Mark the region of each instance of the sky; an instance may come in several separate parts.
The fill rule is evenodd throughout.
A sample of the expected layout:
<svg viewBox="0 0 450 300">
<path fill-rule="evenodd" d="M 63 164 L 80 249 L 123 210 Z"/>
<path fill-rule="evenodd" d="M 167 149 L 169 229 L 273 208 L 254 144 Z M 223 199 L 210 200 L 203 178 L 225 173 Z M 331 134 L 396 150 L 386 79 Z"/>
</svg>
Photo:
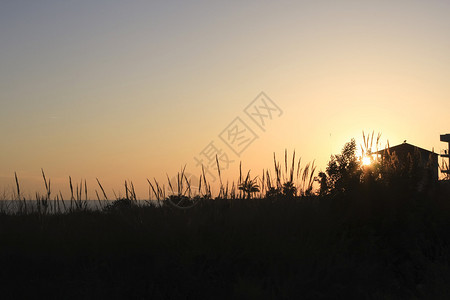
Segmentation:
<svg viewBox="0 0 450 300">
<path fill-rule="evenodd" d="M 282 161 L 285 149 L 291 154 L 294 149 L 304 165 L 314 160 L 319 170 L 324 170 L 331 155 L 339 153 L 345 143 L 354 137 L 358 144 L 362 144 L 362 131 L 382 134 L 380 146 L 400 144 L 404 141 L 438 153 L 447 146 L 438 140 L 440 134 L 449 133 L 450 87 L 450 2 L 446 1 L 88 1 L 7 1 L 0 2 L 0 191 L 9 196 L 15 187 L 14 176 L 16 171 L 25 196 L 43 190 L 41 167 L 52 182 L 53 191 L 68 192 L 68 175 L 76 182 L 86 179 L 90 195 L 97 187 L 95 178 L 99 178 L 108 193 L 124 193 L 123 180 L 132 181 L 141 199 L 148 197 L 147 177 L 165 183 L 186 165 L 186 172 L 200 176 L 201 170 L 197 160 L 207 163 L 215 150 L 220 158 L 223 180 L 236 180 L 241 160 L 243 170 L 259 176 L 263 168 L 272 168 L 274 151 Z"/>
</svg>

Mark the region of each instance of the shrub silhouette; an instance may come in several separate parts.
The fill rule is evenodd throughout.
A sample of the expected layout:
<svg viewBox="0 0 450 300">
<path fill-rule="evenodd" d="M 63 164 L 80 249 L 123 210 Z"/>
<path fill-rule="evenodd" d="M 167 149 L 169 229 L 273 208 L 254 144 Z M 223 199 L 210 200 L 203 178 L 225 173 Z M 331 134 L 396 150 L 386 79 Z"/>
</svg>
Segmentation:
<svg viewBox="0 0 450 300">
<path fill-rule="evenodd" d="M 332 155 L 326 169 L 326 173 L 322 172 L 319 173 L 320 194 L 339 193 L 346 192 L 357 186 L 360 182 L 360 178 L 362 173 L 361 165 L 356 156 L 356 141 L 353 139 L 344 145 L 341 154 L 336 155 Z"/>
<path fill-rule="evenodd" d="M 246 177 L 246 178 L 243 182 L 239 184 L 238 189 L 243 191 L 247 196 L 247 199 L 251 199 L 251 196 L 252 194 L 260 191 L 259 185 L 257 183 L 257 178 L 251 179 L 250 178 L 250 172 L 249 172 Z"/>
<path fill-rule="evenodd" d="M 288 181 L 284 183 L 282 187 L 282 194 L 286 197 L 293 197 L 296 195 L 297 189 L 292 181 Z"/>
<path fill-rule="evenodd" d="M 266 191 L 266 195 L 265 195 L 267 199 L 277 199 L 283 195 L 280 189 L 279 188 L 271 187 Z"/>
<path fill-rule="evenodd" d="M 114 201 L 110 204 L 103 208 L 103 210 L 109 212 L 113 212 L 129 210 L 135 208 L 139 207 L 138 206 L 135 201 L 125 198 L 120 198 Z"/>
</svg>

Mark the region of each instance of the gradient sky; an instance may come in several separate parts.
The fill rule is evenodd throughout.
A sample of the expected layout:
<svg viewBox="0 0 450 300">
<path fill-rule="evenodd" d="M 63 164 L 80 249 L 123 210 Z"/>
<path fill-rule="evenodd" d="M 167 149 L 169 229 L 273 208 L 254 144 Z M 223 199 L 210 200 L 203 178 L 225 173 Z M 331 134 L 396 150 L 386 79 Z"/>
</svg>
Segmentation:
<svg viewBox="0 0 450 300">
<path fill-rule="evenodd" d="M 295 150 L 305 163 L 314 160 L 323 171 L 331 154 L 339 153 L 343 145 L 353 137 L 361 144 L 361 130 L 382 132 L 382 147 L 388 139 L 391 146 L 406 141 L 421 147 L 438 152 L 446 146 L 439 141 L 439 134 L 450 133 L 450 1 L 112 1 L 7 1 L 0 2 L 0 191 L 11 192 L 15 170 L 27 195 L 44 188 L 39 170 L 43 168 L 57 190 L 68 191 L 68 175 L 78 181 L 84 177 L 93 191 L 98 176 L 109 192 L 122 190 L 123 180 L 133 180 L 141 199 L 147 196 L 146 178 L 156 178 L 163 183 L 167 172 L 171 177 L 186 163 L 188 172 L 200 174 L 194 159 L 212 140 L 235 161 L 222 176 L 235 179 L 241 159 L 244 169 L 257 176 L 262 168 L 272 167 L 273 151 L 282 157 L 284 149 Z M 281 116 L 272 120 L 265 131 L 252 127 L 259 137 L 238 158 L 217 137 L 237 116 L 253 127 L 243 110 L 262 90 L 284 111 Z"/>
</svg>

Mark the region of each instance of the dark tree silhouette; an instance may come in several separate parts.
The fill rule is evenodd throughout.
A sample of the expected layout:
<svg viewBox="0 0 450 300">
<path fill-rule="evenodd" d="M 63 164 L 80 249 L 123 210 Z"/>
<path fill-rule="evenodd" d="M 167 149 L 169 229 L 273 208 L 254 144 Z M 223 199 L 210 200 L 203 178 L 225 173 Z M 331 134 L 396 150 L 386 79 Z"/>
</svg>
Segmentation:
<svg viewBox="0 0 450 300">
<path fill-rule="evenodd" d="M 360 179 L 362 172 L 360 163 L 356 156 L 356 141 L 353 139 L 344 145 L 341 154 L 336 155 L 332 155 L 326 169 L 326 173 L 323 172 L 319 173 L 320 193 L 322 194 L 346 192 L 360 183 Z"/>
</svg>

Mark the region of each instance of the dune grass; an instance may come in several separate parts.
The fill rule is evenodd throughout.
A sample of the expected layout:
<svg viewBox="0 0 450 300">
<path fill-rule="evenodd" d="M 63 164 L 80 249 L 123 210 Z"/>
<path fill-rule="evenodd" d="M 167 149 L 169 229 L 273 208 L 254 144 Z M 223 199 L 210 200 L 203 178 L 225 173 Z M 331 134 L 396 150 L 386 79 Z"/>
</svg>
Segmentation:
<svg viewBox="0 0 450 300">
<path fill-rule="evenodd" d="M 429 299 L 450 297 L 450 197 L 445 185 L 421 192 L 397 187 L 377 185 L 359 185 L 344 193 L 317 194 L 313 190 L 315 167 L 313 162 L 301 168 L 301 159 L 289 158 L 286 150 L 283 165 L 274 157 L 274 170 L 263 170 L 260 176 L 252 176 L 250 171 L 243 172 L 241 165 L 237 182 L 221 182 L 219 193 L 213 197 L 210 185 L 203 173 L 194 191 L 183 167 L 178 174 L 175 186 L 168 180 L 167 186 L 149 178 L 149 201 L 138 201 L 132 182 L 124 182 L 125 197 L 109 197 L 98 179 L 97 210 L 87 205 L 87 181 L 74 184 L 69 176 L 71 199 L 63 199 L 61 193 L 53 195 L 50 181 L 42 171 L 46 194 L 36 194 L 35 207 L 22 196 L 19 179 L 16 175 L 16 202 L 22 205 L 19 211 L 8 213 L 8 201 L 1 201 L 5 207 L 0 214 L 0 281 L 3 299 L 43 298 L 86 299 L 94 298 L 123 299 L 293 299 Z"/>
<path fill-rule="evenodd" d="M 329 298 L 430 298 L 450 296 L 448 289 L 450 253 L 450 205 L 446 197 L 439 195 L 392 195 L 391 191 L 380 191 L 376 193 L 359 193 L 334 197 L 316 196 L 289 198 L 220 199 L 204 201 L 188 210 L 181 210 L 169 205 L 158 206 L 154 205 L 136 206 L 122 200 L 102 211 L 76 210 L 63 214 L 43 214 L 38 211 L 32 213 L 0 216 L 0 248 L 1 280 L 6 299 L 40 296 L 71 298 L 151 298 L 161 299 L 184 298 L 296 298 L 300 295 L 306 299 Z"/>
<path fill-rule="evenodd" d="M 301 158 L 296 160 L 294 150 L 291 161 L 288 165 L 288 153 L 285 149 L 284 162 L 284 168 L 274 155 L 274 176 L 270 169 L 263 169 L 261 175 L 252 178 L 250 169 L 244 177 L 241 162 L 239 166 L 239 177 L 237 181 L 223 183 L 222 180 L 219 161 L 216 156 L 217 170 L 219 181 L 219 191 L 215 196 L 212 192 L 211 185 L 208 181 L 203 167 L 196 190 L 192 188 L 193 183 L 186 177 L 185 166 L 177 173 L 174 185 L 167 174 L 167 185 L 159 182 L 155 179 L 151 180 L 147 178 L 149 186 L 148 199 L 138 199 L 133 182 L 124 181 L 124 197 L 117 196 L 115 191 L 113 199 L 109 198 L 99 179 L 96 178 L 99 190 L 94 188 L 96 199 L 89 199 L 87 181 L 73 182 L 71 176 L 68 177 L 68 184 L 70 192 L 70 198 L 65 200 L 61 191 L 54 193 L 51 187 L 51 179 L 47 178 L 43 168 L 41 171 L 45 193 L 41 194 L 36 192 L 34 198 L 26 198 L 21 191 L 19 176 L 14 172 L 16 190 L 11 200 L 5 196 L 0 207 L 0 212 L 4 213 L 23 214 L 33 213 L 46 214 L 56 214 L 96 209 L 103 210 L 114 201 L 123 200 L 132 201 L 135 205 L 150 204 L 160 206 L 171 203 L 183 208 L 180 202 L 185 201 L 195 203 L 199 200 L 230 199 L 241 199 L 255 196 L 260 199 L 267 197 L 288 195 L 292 197 L 299 197 L 313 194 L 313 185 L 315 181 L 316 167 L 313 162 L 301 167 Z M 88 205 L 89 201 L 96 201 L 96 205 Z M 185 208 L 190 208 L 190 205 L 185 205 Z"/>
</svg>

